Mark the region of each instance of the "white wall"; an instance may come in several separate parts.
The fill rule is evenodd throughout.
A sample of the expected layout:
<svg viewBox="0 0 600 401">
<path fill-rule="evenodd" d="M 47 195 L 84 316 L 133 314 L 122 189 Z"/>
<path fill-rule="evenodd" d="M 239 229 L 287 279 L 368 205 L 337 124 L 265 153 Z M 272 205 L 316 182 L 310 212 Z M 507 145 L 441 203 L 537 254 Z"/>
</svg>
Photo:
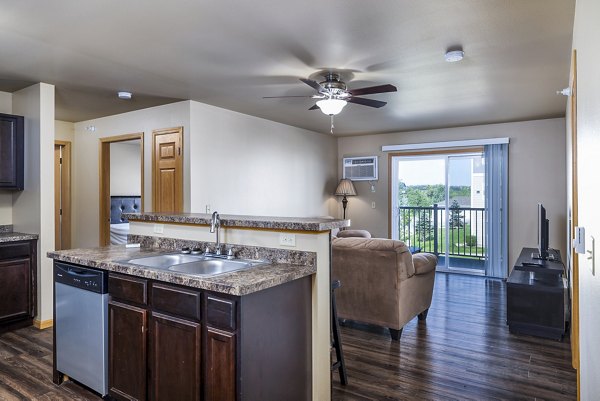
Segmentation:
<svg viewBox="0 0 600 401">
<path fill-rule="evenodd" d="M 184 125 L 184 211 L 204 212 L 207 204 L 221 213 L 264 215 L 310 216 L 330 215 L 334 211 L 332 194 L 336 183 L 336 138 L 211 106 L 191 101 L 176 103 L 93 120 L 76 123 L 73 162 L 73 191 L 74 247 L 98 246 L 98 138 L 140 132 L 145 132 L 144 154 L 145 174 L 144 202 L 146 211 L 151 210 L 152 182 L 152 130 Z M 96 126 L 96 131 L 86 131 L 85 126 Z"/>
<path fill-rule="evenodd" d="M 25 116 L 25 190 L 13 193 L 12 219 L 15 231 L 39 234 L 38 247 L 38 289 L 38 311 L 37 320 L 43 321 L 52 319 L 52 261 L 46 257 L 46 253 L 54 249 L 54 166 L 53 162 L 54 152 L 54 85 L 40 83 L 13 93 L 13 113 Z"/>
<path fill-rule="evenodd" d="M 536 202 L 544 202 L 550 222 L 550 246 L 559 249 L 565 256 L 566 208 L 565 123 L 565 118 L 466 127 L 340 138 L 338 142 L 338 160 L 339 176 L 342 176 L 341 164 L 343 157 L 379 155 L 379 181 L 375 184 L 377 192 L 371 193 L 368 182 L 354 182 L 358 195 L 350 198 L 346 215 L 352 220 L 352 227 L 370 230 L 375 237 L 388 237 L 388 154 L 381 152 L 381 145 L 389 145 L 471 139 L 501 137 L 510 137 L 509 154 L 509 264 L 511 268 L 523 246 L 535 246 L 537 241 L 536 220 Z M 371 202 L 376 202 L 376 209 L 371 208 Z M 341 216 L 341 203 L 337 215 Z"/>
<path fill-rule="evenodd" d="M 133 140 L 131 141 L 110 143 L 110 196 L 141 196 L 141 140 Z"/>
<path fill-rule="evenodd" d="M 335 162 L 337 150 L 335 137 L 325 135 L 208 105 L 191 101 L 191 118 L 192 134 L 190 146 L 192 157 L 190 169 L 191 179 L 194 184 L 191 188 L 191 211 L 201 213 L 206 212 L 206 205 L 210 205 L 211 210 L 226 214 L 243 214 L 277 216 L 320 216 L 333 214 L 334 206 L 332 194 L 335 189 L 337 172 Z"/>
<path fill-rule="evenodd" d="M 579 225 L 586 228 L 586 249 L 596 252 L 600 243 L 600 211 L 598 204 L 600 189 L 598 176 L 600 169 L 600 84 L 600 48 L 597 41 L 600 36 L 600 3 L 596 0 L 577 0 L 576 6 L 573 42 L 573 48 L 577 50 L 577 133 L 579 217 Z M 598 262 L 595 267 L 586 255 L 579 255 L 580 335 L 580 358 L 581 400 L 596 400 L 600 391 L 600 342 L 598 338 L 600 331 L 600 315 L 597 310 L 600 303 L 600 255 L 595 255 Z M 598 246 L 592 247 L 591 236 L 597 238 Z"/>
<path fill-rule="evenodd" d="M 55 122 L 55 140 L 67 141 L 72 143 L 74 138 L 74 124 L 75 123 L 57 120 Z"/>
<path fill-rule="evenodd" d="M 0 191 L 0 225 L 5 225 L 12 224 L 12 193 L 9 191 Z M 12 114 L 12 94 L 5 92 L 0 92 L 0 113 L 8 114 Z"/>
<path fill-rule="evenodd" d="M 94 247 L 99 245 L 99 193 L 98 168 L 99 138 L 144 132 L 144 174 L 145 178 L 144 199 L 144 207 L 146 211 L 152 210 L 152 172 L 151 168 L 152 156 L 152 131 L 157 129 L 184 126 L 184 210 L 189 211 L 190 188 L 189 159 L 189 147 L 185 145 L 190 142 L 189 112 L 190 108 L 189 101 L 185 101 L 167 105 L 149 108 L 102 118 L 75 123 L 75 130 L 72 160 L 72 187 L 73 247 Z M 97 131 L 89 131 L 85 129 L 89 126 L 95 126 Z"/>
</svg>

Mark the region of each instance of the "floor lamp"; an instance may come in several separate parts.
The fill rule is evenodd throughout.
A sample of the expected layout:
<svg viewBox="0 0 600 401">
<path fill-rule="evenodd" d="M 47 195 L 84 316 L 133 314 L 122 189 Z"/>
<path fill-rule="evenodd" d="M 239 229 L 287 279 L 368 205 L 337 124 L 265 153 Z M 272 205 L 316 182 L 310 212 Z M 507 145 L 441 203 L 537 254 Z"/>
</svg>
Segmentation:
<svg viewBox="0 0 600 401">
<path fill-rule="evenodd" d="M 343 196 L 342 202 L 343 208 L 343 219 L 346 220 L 346 210 L 348 201 L 347 196 L 356 196 L 357 193 L 353 184 L 351 180 L 347 179 L 341 179 L 335 191 L 335 196 Z"/>
</svg>

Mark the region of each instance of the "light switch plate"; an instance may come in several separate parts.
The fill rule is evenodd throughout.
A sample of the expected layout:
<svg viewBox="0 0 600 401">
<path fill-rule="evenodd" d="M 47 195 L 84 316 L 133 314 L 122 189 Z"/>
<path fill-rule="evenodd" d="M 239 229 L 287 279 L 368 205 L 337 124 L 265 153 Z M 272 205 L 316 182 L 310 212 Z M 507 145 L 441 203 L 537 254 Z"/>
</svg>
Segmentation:
<svg viewBox="0 0 600 401">
<path fill-rule="evenodd" d="M 164 225 L 162 224 L 154 224 L 153 231 L 158 234 L 163 234 L 164 232 Z"/>
<path fill-rule="evenodd" d="M 281 233 L 279 242 L 281 246 L 295 247 L 296 245 L 296 238 L 295 234 L 285 233 Z"/>
</svg>

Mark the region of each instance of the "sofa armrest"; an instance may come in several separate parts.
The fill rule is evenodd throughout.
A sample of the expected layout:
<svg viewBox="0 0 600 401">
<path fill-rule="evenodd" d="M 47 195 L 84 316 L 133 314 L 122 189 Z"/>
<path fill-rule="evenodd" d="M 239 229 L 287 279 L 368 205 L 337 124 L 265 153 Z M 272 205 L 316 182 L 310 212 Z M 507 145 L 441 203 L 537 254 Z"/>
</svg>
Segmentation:
<svg viewBox="0 0 600 401">
<path fill-rule="evenodd" d="M 436 269 L 437 262 L 437 258 L 435 255 L 428 253 L 420 253 L 412 255 L 412 259 L 416 275 L 426 274 Z"/>
</svg>

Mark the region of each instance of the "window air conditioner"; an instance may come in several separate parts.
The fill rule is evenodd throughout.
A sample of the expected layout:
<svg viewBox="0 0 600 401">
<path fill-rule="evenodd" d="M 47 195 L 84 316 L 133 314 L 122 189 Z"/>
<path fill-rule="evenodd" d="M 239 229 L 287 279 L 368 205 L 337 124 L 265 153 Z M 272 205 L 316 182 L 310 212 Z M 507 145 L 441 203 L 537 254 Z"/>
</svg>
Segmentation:
<svg viewBox="0 0 600 401">
<path fill-rule="evenodd" d="M 378 180 L 378 156 L 368 156 L 366 157 L 357 157 L 343 158 L 343 178 L 355 181 L 365 181 Z"/>
</svg>

